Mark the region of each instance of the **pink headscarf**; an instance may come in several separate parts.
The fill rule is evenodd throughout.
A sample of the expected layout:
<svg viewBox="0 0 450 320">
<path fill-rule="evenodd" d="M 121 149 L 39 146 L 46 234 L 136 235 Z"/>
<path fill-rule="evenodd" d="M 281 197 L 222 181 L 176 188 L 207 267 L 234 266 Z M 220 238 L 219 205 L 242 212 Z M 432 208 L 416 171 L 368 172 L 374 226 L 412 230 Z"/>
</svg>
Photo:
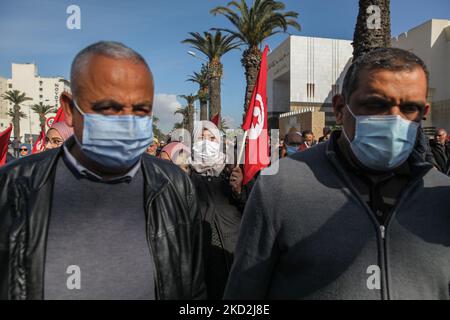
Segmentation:
<svg viewBox="0 0 450 320">
<path fill-rule="evenodd" d="M 63 120 L 62 122 L 60 122 L 54 123 L 50 129 L 56 129 L 63 139 L 65 141 L 74 134 L 74 132 L 73 128 L 68 126 Z"/>
<path fill-rule="evenodd" d="M 161 154 L 163 152 L 167 153 L 171 160 L 172 161 L 176 160 L 174 158 L 179 155 L 180 152 L 185 152 L 189 154 L 190 156 L 191 152 L 190 149 L 183 144 L 184 143 L 177 142 L 174 142 L 170 143 L 161 150 Z"/>
</svg>

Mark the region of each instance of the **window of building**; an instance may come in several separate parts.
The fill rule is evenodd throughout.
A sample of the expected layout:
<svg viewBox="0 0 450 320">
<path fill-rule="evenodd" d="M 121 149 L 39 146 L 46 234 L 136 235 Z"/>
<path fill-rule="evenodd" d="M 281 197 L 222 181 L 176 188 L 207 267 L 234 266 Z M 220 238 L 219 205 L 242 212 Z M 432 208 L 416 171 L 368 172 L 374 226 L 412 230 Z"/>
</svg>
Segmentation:
<svg viewBox="0 0 450 320">
<path fill-rule="evenodd" d="M 39 91 L 43 91 L 43 88 L 39 88 Z"/>
<path fill-rule="evenodd" d="M 314 98 L 315 96 L 315 84 L 313 83 L 307 83 L 307 97 L 310 98 Z"/>
<path fill-rule="evenodd" d="M 11 90 L 12 86 L 12 85 L 11 82 L 8 86 Z"/>
<path fill-rule="evenodd" d="M 39 95 L 39 98 L 42 99 L 43 99 L 43 95 Z"/>
</svg>

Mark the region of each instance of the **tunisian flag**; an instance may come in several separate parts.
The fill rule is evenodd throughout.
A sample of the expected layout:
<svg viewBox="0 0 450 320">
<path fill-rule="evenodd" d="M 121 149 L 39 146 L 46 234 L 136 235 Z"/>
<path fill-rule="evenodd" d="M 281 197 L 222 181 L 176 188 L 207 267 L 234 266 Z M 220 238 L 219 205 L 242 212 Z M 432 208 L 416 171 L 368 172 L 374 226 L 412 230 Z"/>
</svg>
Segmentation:
<svg viewBox="0 0 450 320">
<path fill-rule="evenodd" d="M 8 145 L 9 143 L 12 130 L 12 125 L 9 125 L 11 126 L 4 131 L 0 133 L 0 167 L 4 165 L 5 165 L 8 151 Z"/>
<path fill-rule="evenodd" d="M 219 126 L 220 119 L 220 115 L 218 112 L 216 115 L 212 117 L 211 122 L 215 124 L 218 128 Z"/>
<path fill-rule="evenodd" d="M 57 111 L 55 118 L 53 122 L 53 123 L 57 123 L 60 122 L 65 121 L 65 115 L 63 111 L 63 109 L 61 106 Z"/>
<path fill-rule="evenodd" d="M 245 185 L 261 170 L 269 166 L 270 162 L 269 149 L 269 143 L 267 119 L 267 93 L 266 89 L 267 85 L 267 56 L 269 48 L 266 46 L 263 52 L 259 71 L 256 84 L 250 103 L 243 126 L 243 130 L 247 132 L 247 140 L 245 153 L 244 174 L 243 184 Z"/>
<path fill-rule="evenodd" d="M 41 132 L 36 142 L 33 146 L 32 150 L 32 154 L 43 152 L 45 148 L 45 138 L 46 140 L 45 126 L 41 127 Z"/>
</svg>

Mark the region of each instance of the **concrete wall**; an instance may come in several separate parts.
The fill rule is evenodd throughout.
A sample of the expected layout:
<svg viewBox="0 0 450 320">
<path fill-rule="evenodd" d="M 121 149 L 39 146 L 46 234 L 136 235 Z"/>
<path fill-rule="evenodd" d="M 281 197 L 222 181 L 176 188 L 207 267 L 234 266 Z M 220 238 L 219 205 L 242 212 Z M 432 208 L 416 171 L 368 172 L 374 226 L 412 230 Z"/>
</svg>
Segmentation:
<svg viewBox="0 0 450 320">
<path fill-rule="evenodd" d="M 327 124 L 335 123 L 330 105 L 333 96 L 342 90 L 343 79 L 351 61 L 353 49 L 351 41 L 345 40 L 318 38 L 298 36 L 290 36 L 283 43 L 270 53 L 268 60 L 268 105 L 269 114 L 287 113 L 291 111 L 300 111 L 313 107 L 319 111 L 326 112 Z"/>
<path fill-rule="evenodd" d="M 290 38 L 287 38 L 284 42 L 270 53 L 268 57 L 268 84 L 267 88 L 268 102 L 268 110 L 270 113 L 277 112 L 288 112 L 290 103 L 290 59 Z"/>
<path fill-rule="evenodd" d="M 317 140 L 322 136 L 323 130 L 325 126 L 325 112 L 320 112 L 315 111 L 313 112 L 306 112 L 297 114 L 289 115 L 284 115 L 280 117 L 280 138 L 283 138 L 287 133 L 293 129 L 297 131 L 301 132 L 305 130 L 312 130 Z"/>
<path fill-rule="evenodd" d="M 450 64 L 450 20 L 441 20 L 433 19 L 406 32 L 393 39 L 392 46 L 400 48 L 416 53 L 426 64 L 430 73 L 430 94 L 429 99 L 432 104 L 431 113 L 424 125 L 430 127 L 441 127 L 450 128 Z"/>
<path fill-rule="evenodd" d="M 291 94 L 291 103 L 302 103 L 306 102 L 321 103 L 330 103 L 333 95 L 339 92 L 342 87 L 344 72 L 348 62 L 352 56 L 353 48 L 350 41 L 344 40 L 291 36 L 291 85 L 290 90 Z M 314 84 L 312 91 L 310 86 L 308 91 L 308 84 Z M 335 93 L 333 91 L 333 85 L 337 85 Z"/>
</svg>

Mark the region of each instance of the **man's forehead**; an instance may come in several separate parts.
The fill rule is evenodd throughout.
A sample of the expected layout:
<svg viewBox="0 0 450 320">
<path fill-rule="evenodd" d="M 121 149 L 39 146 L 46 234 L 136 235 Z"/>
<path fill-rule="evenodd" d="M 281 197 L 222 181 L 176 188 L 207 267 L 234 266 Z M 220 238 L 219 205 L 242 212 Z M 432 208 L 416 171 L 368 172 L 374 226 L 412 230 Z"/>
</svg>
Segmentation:
<svg viewBox="0 0 450 320">
<path fill-rule="evenodd" d="M 135 87 L 153 89 L 153 77 L 151 72 L 145 64 L 129 59 L 116 59 L 101 55 L 94 55 L 82 69 L 78 75 L 78 83 L 85 89 L 89 89 L 89 88 L 97 90 L 100 88 L 105 89 L 117 89 L 124 88 L 133 90 Z"/>
<path fill-rule="evenodd" d="M 401 95 L 413 96 L 415 101 L 418 98 L 426 98 L 427 86 L 426 73 L 420 68 L 418 67 L 411 70 L 386 70 L 382 69 L 370 70 L 362 70 L 359 79 L 359 89 L 368 93 L 387 93 L 394 96 Z"/>
</svg>

